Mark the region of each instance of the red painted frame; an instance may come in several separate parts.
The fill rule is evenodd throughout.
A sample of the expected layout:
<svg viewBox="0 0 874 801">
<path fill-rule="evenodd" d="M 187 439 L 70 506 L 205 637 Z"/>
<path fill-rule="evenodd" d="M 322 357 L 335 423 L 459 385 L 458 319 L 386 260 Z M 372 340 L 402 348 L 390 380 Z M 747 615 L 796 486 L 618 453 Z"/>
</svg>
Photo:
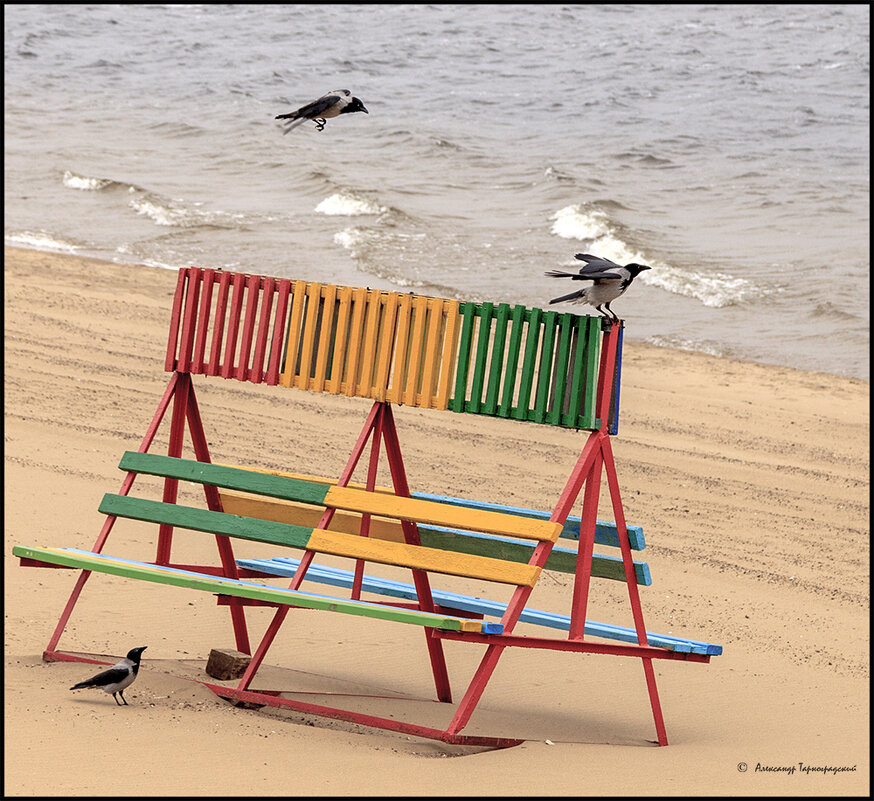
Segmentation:
<svg viewBox="0 0 874 801">
<path fill-rule="evenodd" d="M 659 746 L 668 744 L 652 663 L 655 658 L 708 662 L 710 657 L 680 653 L 648 646 L 609 432 L 610 403 L 621 327 L 607 327 L 603 337 L 596 403 L 601 427 L 589 435 L 549 519 L 564 524 L 584 488 L 580 537 L 571 608 L 571 623 L 567 639 L 519 636 L 512 632 L 533 588 L 517 586 L 502 619 L 504 634 L 492 635 L 424 629 L 438 701 L 449 703 L 452 699 L 442 642 L 446 639 L 487 645 L 486 650 L 448 727 L 444 730 L 284 698 L 274 691 L 254 691 L 249 688 L 291 607 L 278 607 L 254 653 L 250 646 L 242 599 L 222 598 L 221 603 L 229 606 L 237 649 L 253 656 L 248 668 L 236 689 L 201 682 L 219 695 L 235 702 L 250 702 L 291 709 L 456 744 L 504 748 L 524 742 L 518 739 L 462 735 L 506 647 L 524 647 L 636 657 L 642 660 Z M 206 349 L 205 326 L 196 327 L 203 334 L 194 342 L 190 327 L 209 312 L 213 285 L 219 284 L 218 306 L 224 307 L 231 293 L 231 329 L 236 332 L 243 309 L 243 286 L 207 272 L 202 298 L 189 292 L 182 320 L 182 348 L 173 374 L 138 450 L 147 452 L 172 400 L 168 455 L 181 456 L 186 422 L 197 460 L 211 460 L 188 366 L 202 364 Z M 620 546 L 638 645 L 586 641 L 584 631 L 602 472 L 606 474 Z M 372 407 L 337 484 L 346 487 L 371 439 L 366 488 L 374 489 L 382 443 L 396 494 L 409 497 L 410 492 L 391 404 L 377 401 Z M 255 335 L 256 294 L 250 291 L 241 348 L 248 354 L 254 343 L 256 377 L 275 384 L 275 368 L 267 375 L 260 370 L 267 347 L 267 309 Z M 43 656 L 47 660 L 96 661 L 58 651 L 57 645 L 91 571 L 82 571 Z M 221 566 L 184 566 L 234 578 L 239 576 L 229 538 L 216 535 Z M 171 566 L 172 526 L 160 526 L 155 563 Z M 435 610 L 427 573 L 412 571 L 421 610 Z M 224 363 L 219 370 L 215 345 L 216 330 L 207 372 L 229 376 L 235 344 L 227 343 Z M 528 564 L 543 567 L 553 546 L 549 541 L 537 544 Z M 315 553 L 306 551 L 288 588 L 299 588 Z M 108 516 L 92 549 L 100 553 L 115 523 L 115 516 Z M 164 502 L 174 503 L 179 481 L 167 477 L 164 484 Z M 221 502 L 216 488 L 204 486 L 208 508 L 221 511 Z M 419 544 L 415 522 L 402 522 L 406 543 Z M 181 309 L 181 293 L 177 292 L 170 341 L 175 342 Z M 363 563 L 357 562 L 352 597 L 359 597 Z M 137 473 L 127 475 L 118 494 L 128 495 Z M 277 306 L 285 308 L 289 288 L 281 283 Z M 327 508 L 318 527 L 328 526 L 335 510 Z M 369 516 L 363 516 L 360 534 L 368 536 Z"/>
</svg>

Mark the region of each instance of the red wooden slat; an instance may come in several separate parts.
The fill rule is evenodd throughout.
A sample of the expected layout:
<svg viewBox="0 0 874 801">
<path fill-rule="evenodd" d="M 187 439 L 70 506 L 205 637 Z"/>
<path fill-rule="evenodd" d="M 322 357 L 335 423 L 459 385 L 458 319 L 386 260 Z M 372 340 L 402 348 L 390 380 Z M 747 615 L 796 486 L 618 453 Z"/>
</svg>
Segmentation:
<svg viewBox="0 0 874 801">
<path fill-rule="evenodd" d="M 194 352 L 192 357 L 191 372 L 202 373 L 204 369 L 204 352 L 210 317 L 213 288 L 215 277 L 215 269 L 207 268 L 203 270 L 200 304 L 200 310 L 197 322 L 197 327 L 195 338 Z"/>
<path fill-rule="evenodd" d="M 243 333 L 238 362 L 234 375 L 238 380 L 246 380 L 248 376 L 250 355 L 253 340 L 257 309 L 260 292 L 261 277 L 256 275 L 248 276 L 246 310 L 243 325 Z"/>
<path fill-rule="evenodd" d="M 276 314 L 274 320 L 271 351 L 265 380 L 267 384 L 272 385 L 278 384 L 281 357 L 287 323 L 286 316 L 291 286 L 290 279 L 280 279 L 277 292 L 278 296 Z"/>
<path fill-rule="evenodd" d="M 265 277 L 261 291 L 261 308 L 260 317 L 253 361 L 248 379 L 254 383 L 262 383 L 264 376 L 264 359 L 274 295 L 275 279 L 271 277 Z"/>
<path fill-rule="evenodd" d="M 179 346 L 179 353 L 176 366 L 177 371 L 183 373 L 189 372 L 193 345 L 193 340 L 196 327 L 196 319 L 201 280 L 201 268 L 191 267 L 189 271 L 189 278 Z"/>
<path fill-rule="evenodd" d="M 232 274 L 223 272 L 219 277 L 219 293 L 217 297 L 216 309 L 214 319 L 210 358 L 205 370 L 205 374 L 215 376 L 219 373 L 221 347 L 224 333 L 226 312 L 229 289 Z"/>
<path fill-rule="evenodd" d="M 235 355 L 244 295 L 244 290 L 246 274 L 233 274 L 232 278 L 233 290 L 228 322 L 228 333 L 226 341 L 223 361 L 220 371 L 220 375 L 225 378 L 230 378 L 234 371 Z"/>
<path fill-rule="evenodd" d="M 178 279 L 172 308 L 167 350 L 165 362 L 165 371 L 172 372 L 175 368 L 178 335 L 180 323 L 180 315 L 188 273 L 187 269 L 183 268 L 178 271 Z"/>
</svg>

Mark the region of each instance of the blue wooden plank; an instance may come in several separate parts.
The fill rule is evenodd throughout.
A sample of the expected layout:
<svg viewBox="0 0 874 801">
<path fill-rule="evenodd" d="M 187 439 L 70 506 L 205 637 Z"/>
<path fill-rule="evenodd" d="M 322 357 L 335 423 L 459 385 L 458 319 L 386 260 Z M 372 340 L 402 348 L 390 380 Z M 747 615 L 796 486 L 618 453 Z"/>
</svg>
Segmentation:
<svg viewBox="0 0 874 801">
<path fill-rule="evenodd" d="M 488 599 L 454 593 L 432 588 L 433 601 L 441 606 L 498 617 L 502 616 L 506 608 L 506 604 Z M 648 643 L 654 647 L 662 647 L 673 651 L 711 655 L 721 655 L 723 646 L 667 635 L 663 635 L 647 632 Z M 417 600 L 415 587 L 410 584 L 365 574 L 363 578 L 362 589 L 368 592 L 409 600 Z M 236 559 L 239 567 L 287 577 L 293 576 L 300 561 L 290 557 L 277 557 L 270 559 Z M 312 563 L 307 571 L 306 580 L 347 588 L 352 587 L 353 573 L 343 569 Z M 637 635 L 635 629 L 592 621 L 586 621 L 585 634 L 637 644 Z M 570 616 L 534 609 L 525 609 L 520 616 L 519 621 L 567 631 L 570 625 Z"/>
<path fill-rule="evenodd" d="M 467 499 L 421 492 L 413 492 L 412 497 L 436 501 L 468 508 L 498 511 L 508 514 L 548 520 L 550 516 L 549 512 Z M 612 547 L 620 547 L 615 523 L 607 521 L 597 521 L 596 528 L 595 542 L 600 545 Z M 644 550 L 645 542 L 642 527 L 637 525 L 626 525 L 632 550 Z M 578 540 L 581 520 L 579 516 L 569 516 L 559 537 Z"/>
<path fill-rule="evenodd" d="M 223 584 L 232 585 L 243 590 L 270 590 L 287 597 L 292 605 L 309 606 L 308 600 L 321 602 L 323 605 L 315 608 L 326 608 L 343 613 L 363 614 L 375 617 L 384 617 L 387 606 L 375 603 L 336 597 L 276 587 L 243 580 L 198 573 L 194 571 L 149 563 L 72 548 L 56 549 L 74 555 L 82 555 L 125 565 L 149 568 L 158 568 L 162 574 L 173 574 L 181 577 L 204 578 L 212 580 L 220 578 Z M 414 610 L 410 610 L 409 620 L 397 622 L 413 622 L 427 626 L 433 620 L 452 620 L 457 619 L 450 616 L 426 612 L 416 615 Z M 482 634 L 499 634 L 503 632 L 503 624 L 482 621 Z M 348 607 L 354 607 L 358 612 L 345 609 L 337 601 Z M 323 607 L 325 602 L 338 605 Z M 86 569 L 99 570 L 96 565 Z"/>
</svg>

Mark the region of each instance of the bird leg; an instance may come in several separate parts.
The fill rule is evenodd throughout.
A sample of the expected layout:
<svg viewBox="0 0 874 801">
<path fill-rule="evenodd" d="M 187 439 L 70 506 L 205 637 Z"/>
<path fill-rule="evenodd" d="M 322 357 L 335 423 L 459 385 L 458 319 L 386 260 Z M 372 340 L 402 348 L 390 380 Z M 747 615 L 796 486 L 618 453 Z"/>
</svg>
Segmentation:
<svg viewBox="0 0 874 801">
<path fill-rule="evenodd" d="M 316 129 L 319 131 L 323 131 L 326 123 L 326 119 L 322 118 L 313 118 L 316 125 Z"/>
<path fill-rule="evenodd" d="M 116 693 L 113 693 L 113 697 L 117 705 L 123 705 L 119 701 Z"/>
<path fill-rule="evenodd" d="M 619 322 L 619 318 L 613 311 L 610 307 L 610 302 L 604 304 L 605 309 L 609 312 L 615 322 Z"/>
</svg>

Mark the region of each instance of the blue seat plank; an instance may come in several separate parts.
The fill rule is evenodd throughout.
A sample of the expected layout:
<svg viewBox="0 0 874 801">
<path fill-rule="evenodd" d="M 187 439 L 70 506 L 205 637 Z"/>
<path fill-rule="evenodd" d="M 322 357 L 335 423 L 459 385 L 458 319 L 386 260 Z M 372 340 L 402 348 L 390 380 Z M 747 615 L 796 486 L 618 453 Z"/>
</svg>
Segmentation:
<svg viewBox="0 0 874 801">
<path fill-rule="evenodd" d="M 432 588 L 433 601 L 441 606 L 497 617 L 501 617 L 506 609 L 506 604 L 482 598 L 444 591 Z M 668 635 L 663 635 L 646 632 L 650 646 L 681 652 L 712 655 L 721 655 L 723 646 Z M 409 600 L 417 600 L 415 587 L 411 584 L 364 574 L 361 590 L 386 596 Z M 290 557 L 276 557 L 271 559 L 236 559 L 238 567 L 288 577 L 293 576 L 300 561 Z M 353 582 L 353 572 L 346 570 L 312 563 L 306 572 L 306 579 L 339 587 L 350 588 Z M 587 621 L 585 627 L 585 634 L 637 644 L 637 632 L 632 628 Z M 567 631 L 570 626 L 570 616 L 534 609 L 525 609 L 520 616 L 519 621 Z"/>
</svg>

